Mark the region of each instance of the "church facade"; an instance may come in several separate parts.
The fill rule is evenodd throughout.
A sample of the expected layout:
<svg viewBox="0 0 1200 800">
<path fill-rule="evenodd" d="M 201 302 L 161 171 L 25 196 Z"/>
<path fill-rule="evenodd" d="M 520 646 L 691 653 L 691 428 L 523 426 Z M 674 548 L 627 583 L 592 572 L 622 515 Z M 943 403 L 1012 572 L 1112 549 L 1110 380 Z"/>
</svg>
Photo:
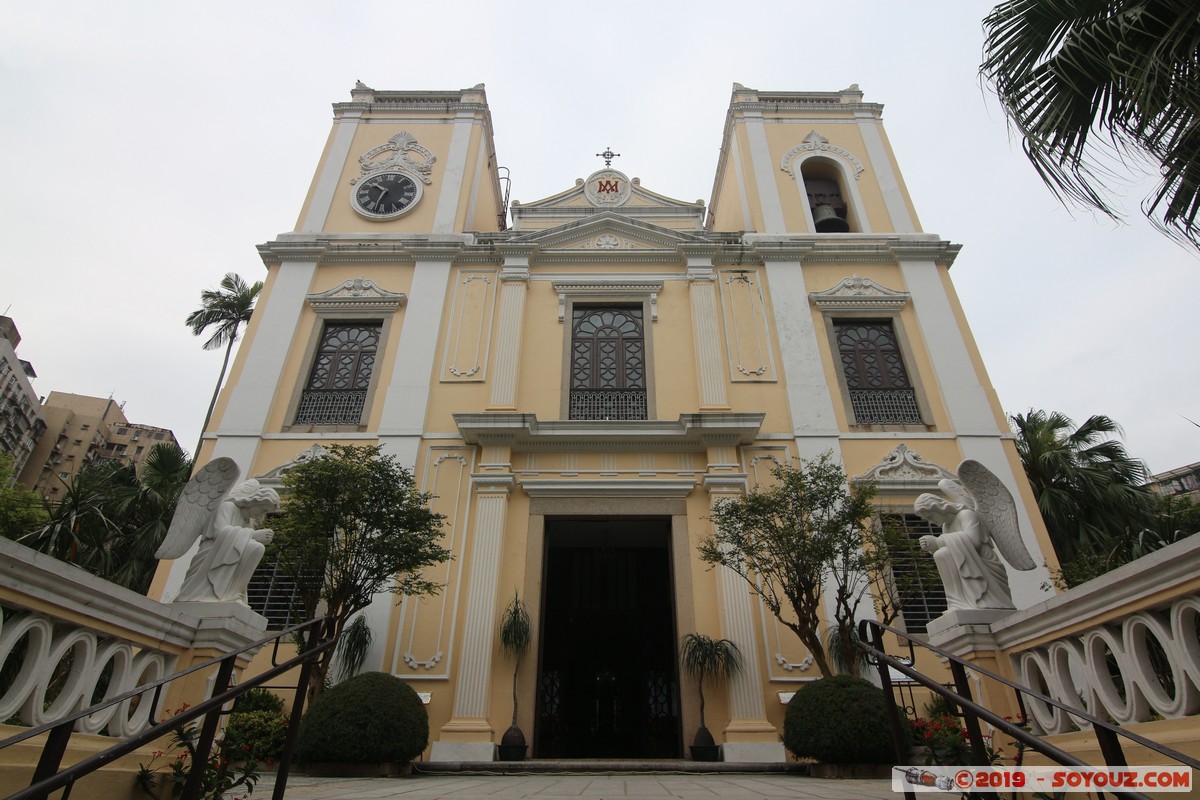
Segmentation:
<svg viewBox="0 0 1200 800">
<path fill-rule="evenodd" d="M 732 639 L 746 655 L 746 666 L 722 691 L 709 690 L 706 720 L 729 760 L 781 760 L 782 695 L 819 676 L 802 644 L 752 597 L 740 577 L 697 560 L 712 505 L 770 479 L 770 466 L 831 451 L 849 475 L 877 481 L 882 511 L 903 515 L 966 457 L 984 463 L 1015 495 L 1023 542 L 1041 566 L 1009 576 L 1018 608 L 1041 600 L 1048 543 L 1005 422 L 949 278 L 958 247 L 922 230 L 881 123 L 882 106 L 865 102 L 856 85 L 839 92 L 764 92 L 734 84 L 710 203 L 675 201 L 608 165 L 549 198 L 506 208 L 483 86 L 449 92 L 377 91 L 358 84 L 348 102 L 334 104 L 334 125 L 295 229 L 258 247 L 268 271 L 262 295 L 199 453 L 200 464 L 223 455 L 268 484 L 289 465 L 330 443 L 377 443 L 411 468 L 446 520 L 445 543 L 455 558 L 426 576 L 446 585 L 438 596 L 400 600 L 385 594 L 366 613 L 375 635 L 366 668 L 393 673 L 428 695 L 433 759 L 489 760 L 512 715 L 513 661 L 500 652 L 496 627 L 503 607 L 518 593 L 533 613 L 534 644 L 518 675 L 519 721 L 537 757 L 680 757 L 699 723 L 695 686 L 677 667 L 678 638 L 691 631 Z M 901 622 L 914 631 L 940 611 L 932 586 Z M 175 563 L 160 588 L 170 601 L 186 568 L 187 557 Z"/>
</svg>

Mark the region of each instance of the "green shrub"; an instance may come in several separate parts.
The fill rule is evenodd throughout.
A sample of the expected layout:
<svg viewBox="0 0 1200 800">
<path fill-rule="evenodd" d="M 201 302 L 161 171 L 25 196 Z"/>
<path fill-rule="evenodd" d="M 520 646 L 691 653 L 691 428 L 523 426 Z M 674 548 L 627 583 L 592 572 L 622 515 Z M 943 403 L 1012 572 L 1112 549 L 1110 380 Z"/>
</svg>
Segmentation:
<svg viewBox="0 0 1200 800">
<path fill-rule="evenodd" d="M 842 675 L 809 683 L 797 691 L 787 708 L 784 727 L 784 744 L 795 756 L 832 764 L 866 764 L 895 763 L 896 756 L 887 715 L 886 700 L 881 689 L 860 678 Z"/>
<path fill-rule="evenodd" d="M 407 763 L 422 753 L 428 743 L 429 729 L 427 712 L 416 692 L 393 675 L 371 672 L 353 677 L 325 691 L 303 717 L 295 750 L 297 760 L 303 762 L 374 763 Z"/>
<path fill-rule="evenodd" d="M 232 710 L 234 714 L 261 711 L 284 712 L 284 699 L 266 689 L 260 688 L 255 688 L 248 691 L 236 699 Z"/>
<path fill-rule="evenodd" d="M 279 758 L 286 741 L 288 716 L 280 712 L 268 710 L 257 710 L 232 714 L 223 737 L 223 751 L 236 760 L 273 761 Z"/>
</svg>

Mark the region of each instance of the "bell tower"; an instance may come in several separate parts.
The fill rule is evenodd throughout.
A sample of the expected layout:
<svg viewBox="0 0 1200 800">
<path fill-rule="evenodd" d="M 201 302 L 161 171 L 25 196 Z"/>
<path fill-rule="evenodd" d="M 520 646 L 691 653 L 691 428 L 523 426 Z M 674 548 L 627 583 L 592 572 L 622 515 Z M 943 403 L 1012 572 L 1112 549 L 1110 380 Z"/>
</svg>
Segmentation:
<svg viewBox="0 0 1200 800">
<path fill-rule="evenodd" d="M 920 233 L 919 224 L 882 125 L 882 104 L 863 102 L 863 94 L 856 84 L 838 92 L 766 92 L 735 84 L 726 122 L 708 222 L 709 229 L 752 231 L 765 234 L 847 233 Z"/>
<path fill-rule="evenodd" d="M 334 124 L 297 224 L 296 233 L 383 234 L 422 232 L 438 234 L 502 230 L 504 209 L 494 151 L 491 119 L 483 84 L 459 91 L 377 91 L 359 82 L 351 93 L 351 102 L 334 104 Z"/>
</svg>

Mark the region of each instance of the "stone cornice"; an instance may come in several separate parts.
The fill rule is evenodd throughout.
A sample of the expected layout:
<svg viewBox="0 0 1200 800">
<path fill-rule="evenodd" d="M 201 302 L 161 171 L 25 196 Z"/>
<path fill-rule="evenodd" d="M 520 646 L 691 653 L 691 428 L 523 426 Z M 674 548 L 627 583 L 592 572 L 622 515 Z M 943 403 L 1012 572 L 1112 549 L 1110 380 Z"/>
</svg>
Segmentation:
<svg viewBox="0 0 1200 800">
<path fill-rule="evenodd" d="M 625 451 L 704 452 L 709 446 L 750 444 L 755 440 L 765 415 L 760 413 L 711 412 L 680 415 L 677 421 L 653 420 L 609 421 L 554 420 L 539 422 L 534 414 L 501 412 L 495 413 L 456 413 L 454 417 L 464 442 L 474 445 L 505 445 L 517 452 L 542 451 Z"/>
<path fill-rule="evenodd" d="M 798 234 L 786 235 L 746 234 L 744 238 L 750 249 L 748 253 L 765 261 L 798 260 L 813 262 L 827 262 L 852 261 L 863 263 L 896 263 L 907 260 L 932 261 L 942 266 L 951 266 L 962 245 L 953 244 L 931 234 L 904 235 L 900 234 Z"/>
<path fill-rule="evenodd" d="M 575 498 L 587 497 L 622 498 L 686 498 L 694 489 L 697 483 L 692 479 L 663 479 L 651 478 L 595 480 L 583 479 L 543 479 L 525 478 L 520 483 L 521 487 L 529 497 L 540 498 L 570 497 Z"/>
</svg>

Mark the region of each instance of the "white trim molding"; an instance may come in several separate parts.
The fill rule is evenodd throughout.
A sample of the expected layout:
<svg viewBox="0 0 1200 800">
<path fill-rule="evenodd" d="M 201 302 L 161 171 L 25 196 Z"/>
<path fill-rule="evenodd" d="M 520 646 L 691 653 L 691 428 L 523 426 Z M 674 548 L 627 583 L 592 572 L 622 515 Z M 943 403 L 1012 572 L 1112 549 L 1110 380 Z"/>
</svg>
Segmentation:
<svg viewBox="0 0 1200 800">
<path fill-rule="evenodd" d="M 899 312 L 911 300 L 911 295 L 906 292 L 894 290 L 883 286 L 870 279 L 854 275 L 845 278 L 832 288 L 821 292 L 811 292 L 809 296 L 813 303 L 824 312 L 861 311 L 865 310 L 893 314 Z"/>
</svg>

